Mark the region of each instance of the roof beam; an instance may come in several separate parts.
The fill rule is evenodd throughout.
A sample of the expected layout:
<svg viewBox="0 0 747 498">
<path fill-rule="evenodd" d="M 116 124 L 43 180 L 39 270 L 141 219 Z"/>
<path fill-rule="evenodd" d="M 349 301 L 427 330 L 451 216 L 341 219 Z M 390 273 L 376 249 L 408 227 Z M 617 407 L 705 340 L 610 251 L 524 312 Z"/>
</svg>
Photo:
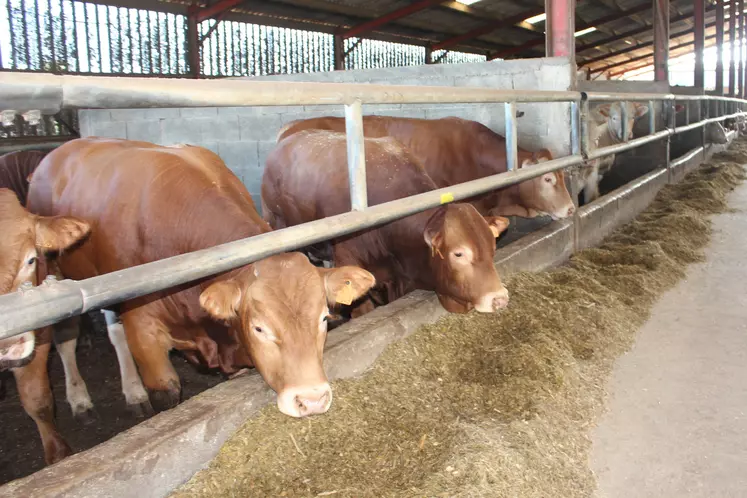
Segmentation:
<svg viewBox="0 0 747 498">
<path fill-rule="evenodd" d="M 461 13 L 484 21 L 496 21 L 500 19 L 496 17 L 491 13 L 483 9 L 477 8 L 471 5 L 466 5 L 454 0 L 448 0 L 440 5 L 439 7 L 448 11 Z M 525 22 L 521 22 L 511 26 L 516 28 L 531 32 L 535 34 L 544 36 L 544 29 L 534 25 Z"/>
<path fill-rule="evenodd" d="M 431 45 L 431 50 L 439 50 L 446 49 L 464 42 L 492 32 L 500 28 L 514 25 L 520 23 L 528 18 L 544 13 L 544 7 L 539 7 L 524 12 L 506 19 L 493 21 L 466 33 L 452 37 Z M 543 39 L 541 43 L 545 43 Z"/>
<path fill-rule="evenodd" d="M 589 44 L 582 45 L 577 47 L 577 54 L 581 52 L 600 47 L 633 36 L 653 31 L 653 26 L 645 26 L 640 28 L 639 28 L 594 42 Z M 687 20 L 692 17 L 692 13 L 687 13 L 671 18 L 670 19 L 670 25 L 679 22 Z M 710 5 L 706 7 L 706 12 L 710 12 L 716 9 L 716 5 Z"/>
<path fill-rule="evenodd" d="M 190 16 L 194 16 L 197 22 L 197 24 L 218 15 L 224 14 L 231 9 L 236 7 L 246 0 L 221 0 L 210 6 L 200 8 L 193 5 L 188 10 Z"/>
<path fill-rule="evenodd" d="M 639 50 L 653 46 L 653 42 L 644 42 L 618 51 L 601 55 L 587 60 L 582 63 L 579 63 L 579 67 L 591 64 Z M 693 28 L 670 34 L 670 39 L 673 39 L 690 34 L 694 32 Z M 706 25 L 706 28 L 710 28 L 716 26 L 715 22 Z M 592 73 L 598 70 L 592 69 Z"/>
<path fill-rule="evenodd" d="M 641 69 L 653 66 L 653 60 L 650 58 L 654 56 L 650 54 L 648 61 L 642 64 L 621 70 L 610 74 L 609 76 L 612 77 L 623 75 L 623 74 Z M 688 46 L 693 44 L 695 42 L 684 43 L 671 48 L 676 50 L 677 49 L 684 48 Z M 672 56 L 675 58 L 683 56 L 689 53 L 689 51 L 684 51 Z M 706 46 L 707 48 L 711 47 L 715 45 L 715 43 L 707 43 Z M 711 38 L 715 38 L 715 34 L 711 37 L 708 37 L 707 40 L 710 40 Z"/>
<path fill-rule="evenodd" d="M 592 73 L 601 72 L 605 72 L 618 67 L 627 65 L 632 63 L 651 58 L 653 56 L 653 52 L 636 57 L 602 67 L 591 71 Z M 675 50 L 687 47 L 693 45 L 696 41 L 693 40 L 686 42 L 670 47 L 670 50 Z M 715 39 L 716 35 L 714 34 L 704 38 L 709 41 Z"/>
<path fill-rule="evenodd" d="M 380 17 L 362 23 L 345 30 L 340 33 L 343 39 L 359 36 L 394 21 L 439 4 L 445 0 L 421 0 L 404 7 L 388 13 Z M 231 2 L 236 0 L 227 0 Z"/>
<path fill-rule="evenodd" d="M 622 12 L 618 12 L 592 21 L 581 23 L 576 26 L 576 30 L 578 31 L 621 19 L 637 13 L 642 12 L 651 8 L 651 3 L 649 1 Z M 544 44 L 544 39 L 533 40 L 512 48 L 492 54 L 487 58 L 490 60 L 516 54 L 533 47 Z"/>
</svg>

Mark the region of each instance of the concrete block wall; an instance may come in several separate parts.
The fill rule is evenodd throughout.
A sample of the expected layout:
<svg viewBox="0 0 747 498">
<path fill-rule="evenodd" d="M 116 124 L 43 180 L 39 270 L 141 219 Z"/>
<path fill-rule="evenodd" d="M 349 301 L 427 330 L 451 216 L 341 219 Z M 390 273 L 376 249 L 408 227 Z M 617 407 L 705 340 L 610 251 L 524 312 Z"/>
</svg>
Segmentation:
<svg viewBox="0 0 747 498">
<path fill-rule="evenodd" d="M 277 134 L 283 125 L 293 120 L 327 115 L 343 116 L 342 106 L 311 106 L 153 109 L 80 110 L 81 136 L 113 137 L 147 141 L 164 145 L 184 143 L 203 146 L 217 153 L 244 183 L 258 203 L 265 158 L 274 146 Z M 483 63 L 426 65 L 407 67 L 258 77 L 247 79 L 286 81 L 355 82 L 362 83 L 489 87 L 501 89 L 569 90 L 573 85 L 569 62 L 559 57 Z M 566 155 L 569 150 L 569 105 L 562 104 L 519 104 L 518 109 L 526 114 L 518 120 L 519 145 L 532 150 L 545 147 L 557 155 Z M 389 105 L 365 106 L 364 113 L 428 119 L 455 116 L 479 121 L 502 135 L 505 129 L 503 104 L 431 104 L 427 105 Z"/>
</svg>

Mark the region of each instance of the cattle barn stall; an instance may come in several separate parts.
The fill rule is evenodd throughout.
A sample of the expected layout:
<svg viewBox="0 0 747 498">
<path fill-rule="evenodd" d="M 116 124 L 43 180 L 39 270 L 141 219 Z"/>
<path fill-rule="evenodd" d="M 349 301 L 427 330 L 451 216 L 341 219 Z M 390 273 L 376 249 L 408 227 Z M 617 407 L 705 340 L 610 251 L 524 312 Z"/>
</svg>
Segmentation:
<svg viewBox="0 0 747 498">
<path fill-rule="evenodd" d="M 116 124 L 115 115 L 127 116 L 136 123 L 155 111 L 188 118 L 189 113 L 215 115 L 214 124 L 227 114 L 250 124 L 253 116 L 265 127 L 281 125 L 279 108 L 319 112 L 322 104 L 333 113 L 343 111 L 348 124 L 350 188 L 353 210 L 348 213 L 78 282 L 52 281 L 32 290 L 0 297 L 0 337 L 6 337 L 74 315 L 234 268 L 267 256 L 380 224 L 448 202 L 456 201 L 556 170 L 580 165 L 584 160 L 634 149 L 702 125 L 745 116 L 745 101 L 723 97 L 665 93 L 575 92 L 570 63 L 556 58 L 522 62 L 532 71 L 519 71 L 522 61 L 490 63 L 481 75 L 472 74 L 472 84 L 493 87 L 457 86 L 456 76 L 440 76 L 439 86 L 260 81 L 228 80 L 216 81 L 98 78 L 67 76 L 0 74 L 0 107 L 54 113 L 63 108 L 93 108 L 82 113 L 89 126 L 100 126 L 96 115 Z M 6 496 L 66 493 L 81 495 L 113 494 L 118 496 L 165 495 L 210 459 L 238 425 L 273 397 L 257 374 L 233 379 L 152 418 L 102 444 L 2 488 Z M 463 112 L 479 103 L 499 116 L 491 125 L 513 138 L 529 129 L 529 144 L 545 136 L 557 159 L 534 166 L 372 207 L 366 207 L 364 164 L 361 157 L 363 106 L 389 106 L 388 112 L 426 112 L 437 103 L 453 106 L 450 111 Z M 595 244 L 615 227 L 631 219 L 646 206 L 661 186 L 682 176 L 685 171 L 719 148 L 705 145 L 677 162 L 661 156 L 661 167 L 578 210 L 574 219 L 555 222 L 498 252 L 495 260 L 504 273 L 519 269 L 541 269 L 560 263 L 576 250 Z M 388 343 L 413 331 L 418 325 L 435 320 L 444 313 L 429 293 L 415 292 L 335 330 L 329 336 L 324 362 L 330 379 L 356 375 L 365 370 Z M 665 128 L 652 135 L 591 152 L 587 140 L 590 102 L 612 102 L 622 100 L 649 102 L 671 107 L 676 102 L 725 102 L 718 114 L 679 129 Z M 496 86 L 514 87 L 523 78 L 548 86 L 565 75 L 565 87 L 539 90 L 499 90 Z M 509 164 L 515 164 L 517 141 L 508 139 Z M 467 64 L 460 72 L 467 75 L 479 69 Z M 412 74 L 401 77 L 400 83 L 414 82 Z"/>
</svg>

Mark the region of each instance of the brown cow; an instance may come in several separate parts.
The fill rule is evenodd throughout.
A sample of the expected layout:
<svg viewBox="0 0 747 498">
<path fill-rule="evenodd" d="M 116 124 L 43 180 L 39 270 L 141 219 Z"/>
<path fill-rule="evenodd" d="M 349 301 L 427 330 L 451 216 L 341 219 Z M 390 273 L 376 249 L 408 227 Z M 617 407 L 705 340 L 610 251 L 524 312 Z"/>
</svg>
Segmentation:
<svg viewBox="0 0 747 498">
<path fill-rule="evenodd" d="M 501 173 L 507 172 L 505 139 L 480 123 L 453 117 L 431 120 L 382 116 L 364 116 L 363 123 L 365 137 L 394 137 L 411 150 L 438 187 L 442 188 Z M 574 213 L 575 207 L 566 186 L 563 171 L 557 171 L 470 200 L 481 213 L 505 216 L 534 217 L 541 214 L 548 214 L 554 219 L 566 218 Z M 285 126 L 278 135 L 278 141 L 292 134 L 305 129 L 317 129 L 345 132 L 345 119 L 335 117 L 321 117 L 294 121 Z M 548 150 L 533 153 L 519 148 L 518 161 L 520 167 L 526 167 L 543 160 L 553 159 Z"/>
<path fill-rule="evenodd" d="M 5 154 L 0 157 L 0 188 L 7 188 L 15 192 L 20 203 L 25 206 L 30 176 L 48 152 L 32 150 L 26 151 L 17 151 Z"/>
<path fill-rule="evenodd" d="M 466 312 L 473 308 L 482 312 L 493 312 L 508 305 L 508 293 L 492 263 L 496 246 L 495 239 L 509 224 L 505 218 L 480 215 L 472 205 L 461 203 L 436 208 L 333 241 L 333 260 L 336 265 L 346 264 L 362 266 L 373 273 L 391 301 L 416 288 L 436 291 L 442 306 L 452 312 Z M 343 213 L 351 209 L 346 166 L 346 139 L 344 134 L 320 130 L 307 130 L 287 137 L 269 154 L 262 182 L 263 215 L 275 229 L 290 226 Z M 376 139 L 365 138 L 366 169 L 369 206 L 434 190 L 436 186 L 407 149 L 391 137 Z"/>
<path fill-rule="evenodd" d="M 32 215 L 22 207 L 13 191 L 2 188 L 0 192 L 0 295 L 16 291 L 19 287 L 39 284 L 47 275 L 47 255 L 66 250 L 86 237 L 91 230 L 88 224 L 76 218 L 63 216 L 47 217 Z M 60 460 L 72 452 L 56 429 L 54 421 L 54 404 L 47 371 L 47 361 L 52 341 L 52 327 L 45 328 L 0 341 L 0 369 L 12 368 L 23 407 L 36 424 L 43 443 L 45 460 L 48 465 Z"/>
<path fill-rule="evenodd" d="M 119 307 L 127 341 L 146 387 L 151 390 L 156 406 L 173 406 L 180 400 L 180 381 L 167 355 L 172 347 L 186 352 L 188 358 L 229 374 L 252 364 L 278 394 L 278 407 L 282 413 L 297 417 L 326 412 L 333 397 L 322 364 L 328 305 L 364 294 L 375 283 L 372 274 L 358 268 L 317 269 L 300 253 L 285 253 L 204 280 L 122 303 Z M 88 241 L 76 250 L 63 255 L 58 263 L 67 278 L 83 279 L 269 232 L 270 228 L 259 215 L 246 188 L 212 151 L 194 146 L 163 147 L 144 142 L 90 138 L 70 141 L 47 156 L 32 178 L 29 194 L 29 208 L 38 213 L 69 214 L 88 220 L 96 227 Z"/>
</svg>

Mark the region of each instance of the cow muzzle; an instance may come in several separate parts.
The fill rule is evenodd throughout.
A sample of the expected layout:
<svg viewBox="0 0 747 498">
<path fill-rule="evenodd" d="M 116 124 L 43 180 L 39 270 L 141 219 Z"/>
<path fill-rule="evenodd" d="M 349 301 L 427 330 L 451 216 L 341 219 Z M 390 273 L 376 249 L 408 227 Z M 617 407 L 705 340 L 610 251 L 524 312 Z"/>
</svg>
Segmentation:
<svg viewBox="0 0 747 498">
<path fill-rule="evenodd" d="M 278 408 L 283 414 L 297 418 L 326 413 L 331 405 L 332 401 L 332 391 L 329 383 L 325 383 L 315 386 L 307 387 L 289 388 L 285 389 L 278 394 L 277 403 Z"/>
<path fill-rule="evenodd" d="M 34 332 L 26 332 L 18 336 L 6 339 L 0 340 L 0 371 L 12 368 L 16 368 L 24 366 L 30 362 L 33 358 L 35 343 L 35 336 Z"/>
<path fill-rule="evenodd" d="M 501 290 L 485 294 L 474 307 L 476 311 L 483 313 L 488 313 L 495 312 L 507 306 L 509 301 L 509 292 L 505 287 L 501 286 Z"/>
</svg>

